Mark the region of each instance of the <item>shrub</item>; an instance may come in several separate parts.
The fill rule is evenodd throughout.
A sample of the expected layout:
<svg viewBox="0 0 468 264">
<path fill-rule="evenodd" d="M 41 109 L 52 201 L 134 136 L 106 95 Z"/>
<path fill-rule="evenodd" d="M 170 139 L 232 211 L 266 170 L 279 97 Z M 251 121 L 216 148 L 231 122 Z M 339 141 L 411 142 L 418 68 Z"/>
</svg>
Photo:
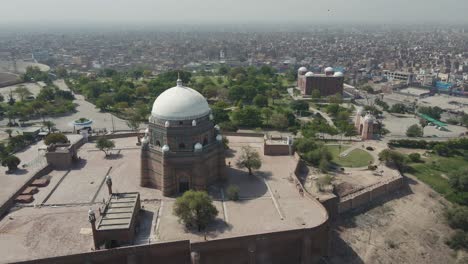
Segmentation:
<svg viewBox="0 0 468 264">
<path fill-rule="evenodd" d="M 373 171 L 377 169 L 377 166 L 375 165 L 370 164 L 369 166 L 368 164 L 368 169 Z"/>
<path fill-rule="evenodd" d="M 468 192 L 468 168 L 464 168 L 457 170 L 449 174 L 449 182 L 452 188 L 461 192 Z"/>
<path fill-rule="evenodd" d="M 451 248 L 455 250 L 464 249 L 468 249 L 468 233 L 465 232 L 461 230 L 457 230 L 453 236 L 448 240 L 446 242 L 447 245 Z"/>
<path fill-rule="evenodd" d="M 330 185 L 332 181 L 332 177 L 331 176 L 327 174 L 327 175 L 320 177 L 317 180 L 317 184 L 320 191 L 323 191 L 326 186 Z"/>
<path fill-rule="evenodd" d="M 415 124 L 407 128 L 406 135 L 409 137 L 422 137 L 423 135 L 423 130 L 419 125 Z"/>
<path fill-rule="evenodd" d="M 233 123 L 229 121 L 225 121 L 227 122 L 223 122 L 219 124 L 220 128 L 224 131 L 235 132 L 238 130 L 238 127 Z"/>
<path fill-rule="evenodd" d="M 421 155 L 418 153 L 412 153 L 408 155 L 408 158 L 413 162 L 421 162 Z"/>
<path fill-rule="evenodd" d="M 68 142 L 68 138 L 62 133 L 52 133 L 50 134 L 49 134 L 45 137 L 44 142 L 47 145 L 55 144 L 60 143 L 66 143 Z"/>
<path fill-rule="evenodd" d="M 227 189 L 227 195 L 228 199 L 232 200 L 233 201 L 237 201 L 239 198 L 239 187 L 236 185 L 229 185 Z"/>
</svg>

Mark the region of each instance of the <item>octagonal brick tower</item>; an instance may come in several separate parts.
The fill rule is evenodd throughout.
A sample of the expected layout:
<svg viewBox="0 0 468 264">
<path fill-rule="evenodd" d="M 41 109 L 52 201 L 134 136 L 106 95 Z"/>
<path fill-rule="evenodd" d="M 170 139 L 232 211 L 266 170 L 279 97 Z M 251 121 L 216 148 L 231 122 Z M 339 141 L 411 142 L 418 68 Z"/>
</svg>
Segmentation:
<svg viewBox="0 0 468 264">
<path fill-rule="evenodd" d="M 221 135 L 218 127 L 213 124 L 211 110 L 205 98 L 199 93 L 191 88 L 183 86 L 182 81 L 178 78 L 176 86 L 167 90 L 157 97 L 154 103 L 149 121 L 149 126 L 142 141 L 141 158 L 141 186 L 160 189 L 164 196 L 172 196 L 190 189 L 204 190 L 212 183 L 225 176 L 225 161 L 224 148 Z"/>
</svg>

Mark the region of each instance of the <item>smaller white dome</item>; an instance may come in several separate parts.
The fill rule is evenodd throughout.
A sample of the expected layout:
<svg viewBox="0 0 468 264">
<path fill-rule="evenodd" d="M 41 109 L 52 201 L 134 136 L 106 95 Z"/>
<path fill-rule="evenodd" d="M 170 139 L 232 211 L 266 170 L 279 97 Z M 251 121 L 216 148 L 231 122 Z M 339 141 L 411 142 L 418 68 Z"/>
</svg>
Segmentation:
<svg viewBox="0 0 468 264">
<path fill-rule="evenodd" d="M 143 137 L 143 139 L 141 141 L 142 144 L 148 144 L 149 140 L 148 137 L 144 136 L 146 137 Z"/>
<path fill-rule="evenodd" d="M 218 141 L 222 141 L 223 138 L 221 134 L 219 134 L 216 136 L 216 140 Z"/>
<path fill-rule="evenodd" d="M 165 127 L 168 128 L 166 127 L 170 127 L 170 122 L 168 121 L 165 122 Z"/>
<path fill-rule="evenodd" d="M 164 145 L 162 148 L 163 153 L 164 152 L 168 152 L 170 149 L 168 145 Z"/>
<path fill-rule="evenodd" d="M 196 126 L 197 124 L 196 120 L 193 120 L 192 122 L 192 126 Z"/>
<path fill-rule="evenodd" d="M 335 72 L 334 75 L 334 77 L 342 77 L 345 75 L 341 72 Z"/>
<path fill-rule="evenodd" d="M 220 126 L 219 125 L 215 125 L 214 127 L 216 130 L 220 130 Z"/>
<path fill-rule="evenodd" d="M 149 128 L 146 128 L 145 130 L 145 134 L 148 134 L 149 132 Z"/>
<path fill-rule="evenodd" d="M 201 143 L 200 144 L 199 142 L 195 144 L 194 149 L 196 151 L 201 151 L 203 147 Z"/>
<path fill-rule="evenodd" d="M 305 76 L 308 77 L 314 76 L 314 73 L 310 71 L 306 73 Z"/>
<path fill-rule="evenodd" d="M 326 67 L 324 71 L 325 73 L 329 72 L 333 72 L 335 70 L 331 67 L 327 67 L 327 69 Z"/>
<path fill-rule="evenodd" d="M 307 72 L 307 68 L 303 66 L 304 67 L 300 67 L 298 70 L 298 72 Z"/>
<path fill-rule="evenodd" d="M 209 119 L 212 120 L 214 119 L 214 115 L 211 113 L 210 112 Z"/>
</svg>

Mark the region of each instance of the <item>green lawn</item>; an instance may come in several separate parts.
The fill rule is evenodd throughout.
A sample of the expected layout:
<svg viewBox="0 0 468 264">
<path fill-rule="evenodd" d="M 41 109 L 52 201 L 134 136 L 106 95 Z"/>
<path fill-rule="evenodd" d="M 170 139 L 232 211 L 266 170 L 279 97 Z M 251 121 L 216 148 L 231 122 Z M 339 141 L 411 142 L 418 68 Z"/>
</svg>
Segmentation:
<svg viewBox="0 0 468 264">
<path fill-rule="evenodd" d="M 373 161 L 373 157 L 365 150 L 357 149 L 352 150 L 346 157 L 340 157 L 339 154 L 351 146 L 349 145 L 342 145 L 341 148 L 337 145 L 328 145 L 327 148 L 331 153 L 333 157 L 333 162 L 339 166 L 344 167 L 363 167 L 368 165 L 370 161 Z"/>
<path fill-rule="evenodd" d="M 437 192 L 444 196 L 448 200 L 455 203 L 464 204 L 468 204 L 468 192 L 455 192 L 451 187 L 447 179 L 442 176 L 444 173 L 447 177 L 451 172 L 459 169 L 468 166 L 468 161 L 464 160 L 464 158 L 460 156 L 447 157 L 443 157 L 433 154 L 429 157 L 424 159 L 424 163 L 410 163 L 409 165 L 411 169 L 410 173 L 415 176 L 420 180 L 427 184 Z"/>
</svg>

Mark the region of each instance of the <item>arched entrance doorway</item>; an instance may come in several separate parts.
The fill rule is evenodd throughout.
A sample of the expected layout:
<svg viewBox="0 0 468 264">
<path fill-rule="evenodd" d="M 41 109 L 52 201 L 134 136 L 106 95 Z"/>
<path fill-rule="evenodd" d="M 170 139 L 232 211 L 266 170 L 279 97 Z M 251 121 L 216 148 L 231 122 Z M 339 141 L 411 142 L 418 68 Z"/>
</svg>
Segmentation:
<svg viewBox="0 0 468 264">
<path fill-rule="evenodd" d="M 178 192 L 182 194 L 190 189 L 190 177 L 187 172 L 183 172 L 178 175 Z"/>
</svg>

